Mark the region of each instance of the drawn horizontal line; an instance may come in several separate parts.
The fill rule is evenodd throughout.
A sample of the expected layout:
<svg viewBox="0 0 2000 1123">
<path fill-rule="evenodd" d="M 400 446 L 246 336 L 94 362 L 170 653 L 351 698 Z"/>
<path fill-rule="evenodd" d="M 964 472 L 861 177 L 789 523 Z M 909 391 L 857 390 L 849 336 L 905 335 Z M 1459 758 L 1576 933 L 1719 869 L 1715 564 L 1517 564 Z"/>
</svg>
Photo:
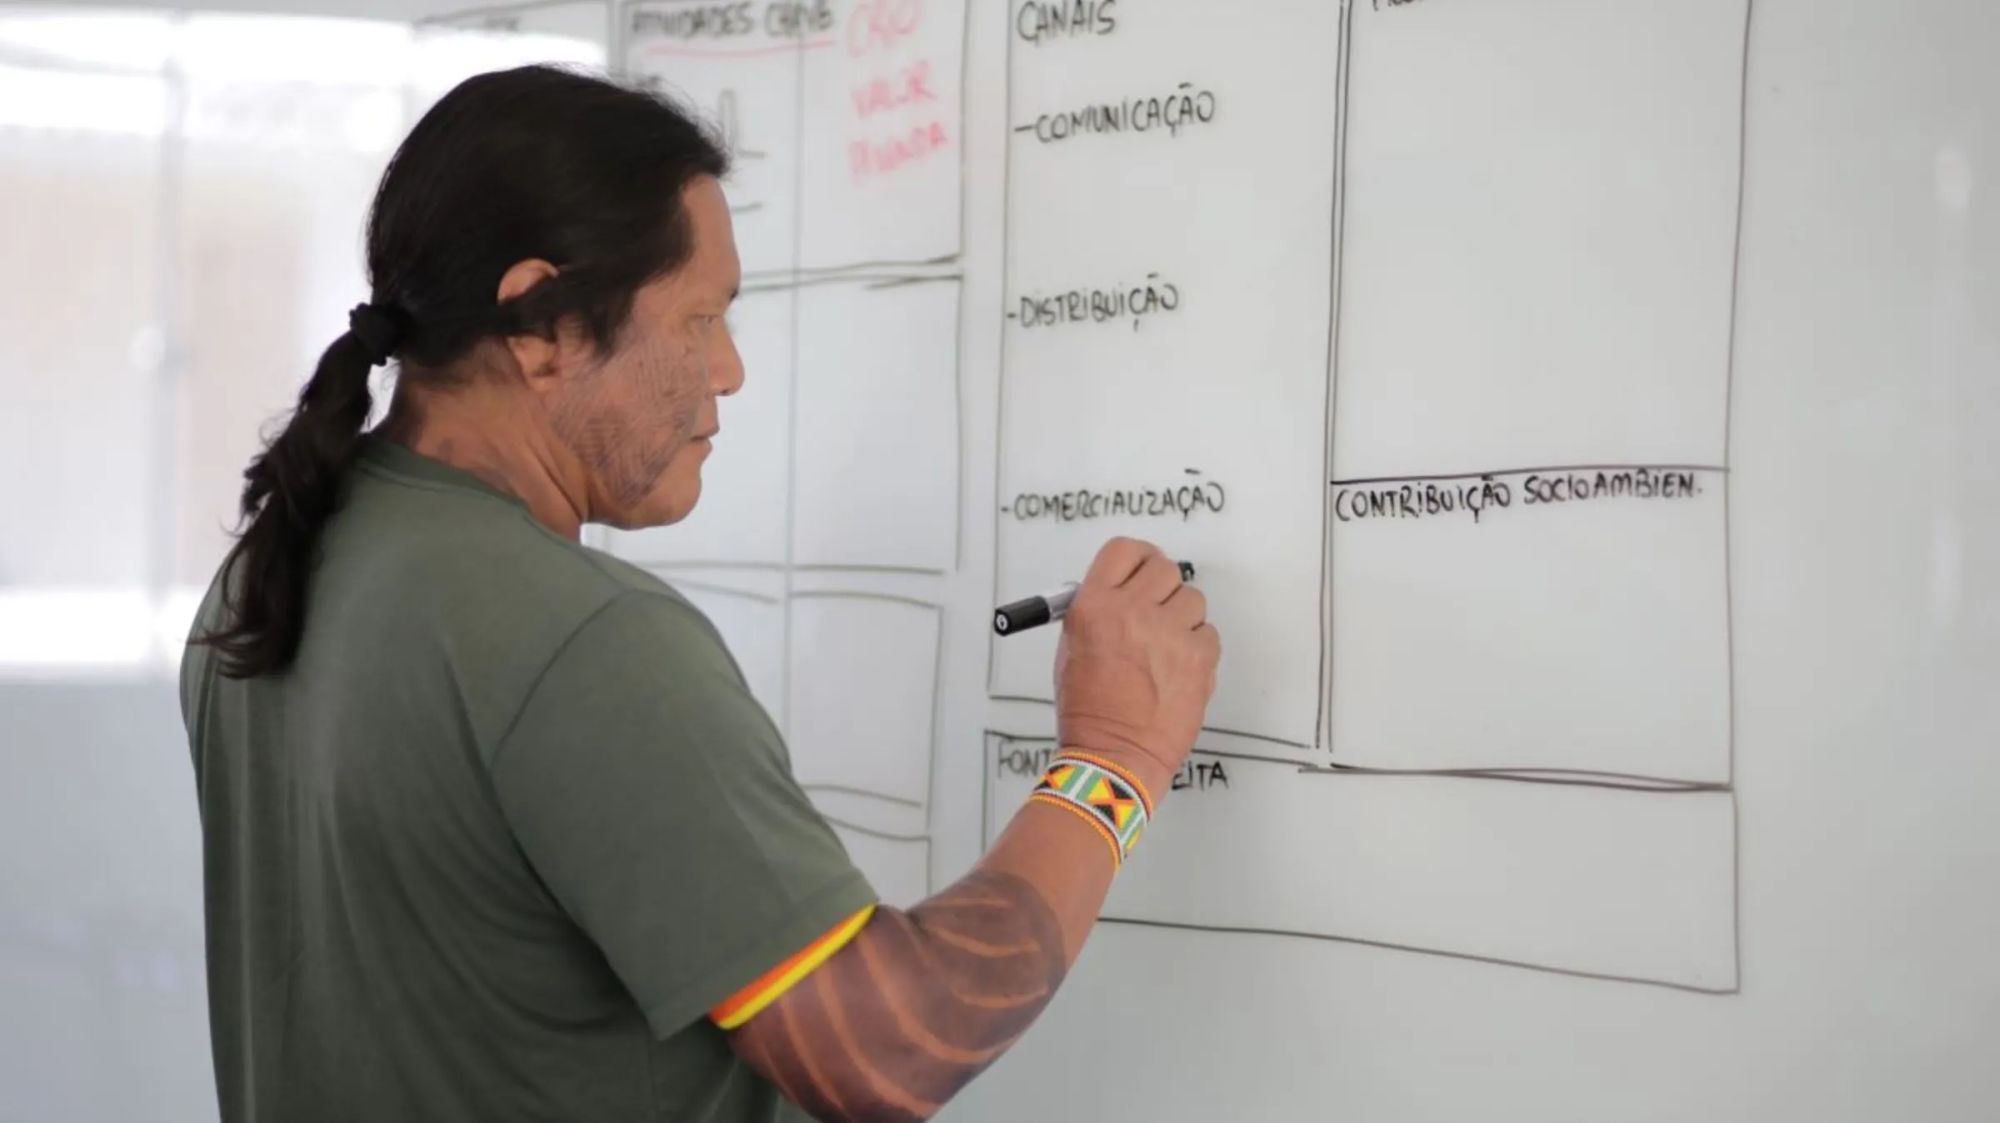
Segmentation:
<svg viewBox="0 0 2000 1123">
<path fill-rule="evenodd" d="M 783 562 L 703 560 L 650 559 L 639 556 L 626 556 L 622 559 L 634 564 L 653 569 L 678 569 L 697 570 L 737 569 L 763 572 L 781 572 L 787 568 Z"/>
<path fill-rule="evenodd" d="M 1008 741 L 1022 742 L 1027 741 L 1044 741 L 1053 743 L 1056 739 L 1053 735 L 1046 735 L 1021 734 L 991 729 L 984 730 L 986 735 Z"/>
<path fill-rule="evenodd" d="M 781 597 L 749 591 L 728 586 L 676 577 L 670 584 L 673 588 L 693 590 L 726 596 L 736 597 L 774 606 L 782 603 Z"/>
<path fill-rule="evenodd" d="M 1448 769 L 1385 769 L 1335 764 L 1330 766 L 1304 765 L 1298 769 L 1303 774 L 1391 778 L 1449 778 L 1491 780 L 1559 786 L 1573 786 L 1661 794 L 1691 794 L 1729 792 L 1734 789 L 1727 783 L 1662 780 L 1648 777 L 1622 777 L 1617 774 L 1564 770 Z"/>
<path fill-rule="evenodd" d="M 713 573 L 738 570 L 750 573 L 783 573 L 789 568 L 781 563 L 730 562 L 669 562 L 626 559 L 641 567 L 670 577 L 672 584 L 737 596 L 772 604 L 783 603 L 785 596 L 757 592 L 711 582 L 691 580 L 679 575 L 684 572 Z M 868 590 L 841 590 L 793 589 L 789 595 L 791 599 L 821 599 L 842 598 L 890 601 L 940 611 L 943 606 L 935 601 Z M 844 572 L 917 576 L 943 576 L 942 571 L 860 566 L 791 566 L 790 571 L 829 574 Z"/>
<path fill-rule="evenodd" d="M 1194 924 L 1109 916 L 1103 916 L 1101 922 L 1147 928 L 1234 935 L 1256 935 L 1355 945 L 1393 951 L 1410 952 L 1485 964 L 1518 968 L 1584 979 L 1651 986 L 1707 996 L 1726 996 L 1740 994 L 1740 985 L 1725 988 L 1701 986 L 1659 979 L 1561 967 L 1527 961 L 1342 935 L 1269 928 Z"/>
<path fill-rule="evenodd" d="M 878 290 L 941 283 L 956 283 L 962 281 L 962 274 L 943 274 L 941 275 L 912 275 L 896 277 L 889 277 L 873 280 L 865 286 L 870 290 Z"/>
<path fill-rule="evenodd" d="M 424 18 L 417 21 L 419 27 L 448 25 L 454 22 L 477 18 L 522 14 L 547 9 L 565 6 L 574 0 L 527 0 L 524 2 L 476 7 L 448 12 Z"/>
<path fill-rule="evenodd" d="M 686 47 L 671 42 L 648 45 L 640 49 L 645 55 L 697 59 L 767 57 L 833 46 L 833 39 L 822 39 L 760 47 L 732 48 L 708 48 Z"/>
<path fill-rule="evenodd" d="M 793 570 L 807 572 L 851 572 L 932 576 L 942 576 L 946 571 L 942 569 L 908 566 L 838 563 L 799 563 L 792 566 Z"/>
<path fill-rule="evenodd" d="M 1337 764 L 1321 765 L 1295 759 L 1207 748 L 1197 745 L 1190 755 L 1283 766 L 1300 774 L 1348 776 L 1362 778 L 1412 778 L 1485 779 L 1667 794 L 1726 793 L 1735 790 L 1729 783 L 1672 780 L 1628 774 L 1557 769 L 1387 769 Z M 1053 745 L 1057 740 L 1051 736 L 1016 734 L 989 729 L 986 734 L 1010 742 L 1038 742 Z"/>
<path fill-rule="evenodd" d="M 960 255 L 956 252 L 929 258 L 915 259 L 886 259 L 848 262 L 830 265 L 745 270 L 745 280 L 780 280 L 793 278 L 816 277 L 875 270 L 915 269 L 932 270 L 958 263 Z"/>
<path fill-rule="evenodd" d="M 828 783 L 802 783 L 801 788 L 808 792 L 829 792 L 864 797 L 916 808 L 923 808 L 925 804 L 921 801 L 860 788 Z"/>
<path fill-rule="evenodd" d="M 1309 767 L 1297 759 L 1292 759 L 1205 748 L 1198 746 L 1191 750 L 1192 756 L 1204 756 L 1285 766 L 1302 770 Z"/>
<path fill-rule="evenodd" d="M 766 294 L 791 291 L 804 288 L 846 284 L 858 286 L 871 291 L 902 286 L 963 281 L 963 274 L 849 274 L 801 275 L 784 279 L 747 279 L 741 289 L 742 293 Z"/>
<path fill-rule="evenodd" d="M 1723 466 L 1687 464 L 1581 464 L 1498 469 L 1472 472 L 1420 475 L 1403 475 L 1331 480 L 1331 485 L 1338 487 L 1393 483 L 1446 481 L 1535 474 L 1541 473 L 1644 470 L 1653 472 L 1688 471 L 1727 475 L 1729 470 Z"/>
<path fill-rule="evenodd" d="M 821 817 L 834 826 L 868 836 L 890 841 L 909 843 L 923 843 L 928 845 L 932 839 L 925 835 L 902 835 L 865 827 L 822 813 Z"/>
<path fill-rule="evenodd" d="M 941 613 L 943 606 L 935 602 L 905 596 L 867 591 L 832 590 L 795 590 L 790 594 L 792 599 L 839 599 L 875 601 L 904 604 Z"/>
<path fill-rule="evenodd" d="M 1310 766 L 1298 758 L 1284 758 L 1197 747 L 1192 750 L 1192 755 L 1205 756 L 1279 765 L 1295 769 L 1303 769 Z M 988 729 L 987 734 L 1010 742 L 1043 742 L 1053 745 L 1057 740 L 1054 736 L 1023 735 Z M 1027 699 L 999 699 L 1004 700 L 1023 701 Z"/>
<path fill-rule="evenodd" d="M 1303 751 L 1313 751 L 1313 746 L 1307 743 L 1222 727 L 1204 726 L 1201 731 L 1279 745 Z"/>
<path fill-rule="evenodd" d="M 1223 728 L 1204 726 L 1201 732 L 1237 737 L 1311 752 L 1312 745 L 1271 736 Z M 1053 700 L 1044 698 L 988 693 L 989 700 L 1008 702 L 1028 703 L 1053 706 Z M 1286 763 L 1300 763 L 1295 760 Z"/>
</svg>

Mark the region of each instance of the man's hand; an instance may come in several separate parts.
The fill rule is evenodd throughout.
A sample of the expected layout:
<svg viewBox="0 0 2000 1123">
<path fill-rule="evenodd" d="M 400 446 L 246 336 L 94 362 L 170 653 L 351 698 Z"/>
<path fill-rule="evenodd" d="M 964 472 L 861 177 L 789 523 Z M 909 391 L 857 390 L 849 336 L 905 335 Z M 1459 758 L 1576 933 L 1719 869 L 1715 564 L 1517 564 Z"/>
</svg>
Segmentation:
<svg viewBox="0 0 2000 1123">
<path fill-rule="evenodd" d="M 1177 564 L 1151 543 L 1119 537 L 1103 547 L 1086 576 L 1066 616 L 1055 665 L 1055 694 L 1061 745 L 1101 754 L 1133 768 L 1158 798 L 1193 746 L 1214 688 L 1221 646 L 1217 630 L 1206 621 L 1206 599 L 1200 591 L 1184 584 Z"/>
</svg>

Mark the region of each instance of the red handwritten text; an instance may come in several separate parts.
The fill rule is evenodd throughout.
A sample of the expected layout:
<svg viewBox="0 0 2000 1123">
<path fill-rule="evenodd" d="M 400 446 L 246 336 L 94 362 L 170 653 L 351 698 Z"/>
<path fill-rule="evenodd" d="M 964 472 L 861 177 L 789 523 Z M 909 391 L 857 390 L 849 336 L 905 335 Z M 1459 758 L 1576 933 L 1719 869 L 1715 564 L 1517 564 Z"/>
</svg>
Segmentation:
<svg viewBox="0 0 2000 1123">
<path fill-rule="evenodd" d="M 879 77 L 851 91 L 856 114 L 863 119 L 885 112 L 937 100 L 931 88 L 931 66 L 927 60 L 920 61 L 902 69 L 891 77 Z"/>
<path fill-rule="evenodd" d="M 890 173 L 914 162 L 919 161 L 949 147 L 951 141 L 942 123 L 934 121 L 878 140 L 857 140 L 849 144 L 850 169 L 854 179 L 865 180 L 874 176 Z"/>
<path fill-rule="evenodd" d="M 847 42 L 850 54 L 858 57 L 872 51 L 892 49 L 913 34 L 922 22 L 923 0 L 859 0 L 849 17 L 847 29 Z"/>
</svg>

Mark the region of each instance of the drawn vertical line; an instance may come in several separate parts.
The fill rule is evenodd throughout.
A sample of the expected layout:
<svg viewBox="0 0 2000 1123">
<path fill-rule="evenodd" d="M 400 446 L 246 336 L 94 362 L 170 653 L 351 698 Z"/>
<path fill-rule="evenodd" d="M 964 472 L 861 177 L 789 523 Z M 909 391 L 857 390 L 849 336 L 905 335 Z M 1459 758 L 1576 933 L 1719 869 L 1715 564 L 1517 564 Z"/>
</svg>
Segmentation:
<svg viewBox="0 0 2000 1123">
<path fill-rule="evenodd" d="M 930 732 L 927 761 L 927 773 L 923 833 L 928 837 L 933 830 L 934 816 L 933 811 L 936 799 L 937 757 L 942 735 L 942 707 L 941 703 L 947 614 L 943 605 L 935 607 L 937 630 L 934 645 L 933 681 L 931 695 Z"/>
<path fill-rule="evenodd" d="M 1730 313 L 1727 333 L 1728 347 L 1725 370 L 1724 434 L 1723 463 L 1726 469 L 1733 469 L 1734 437 L 1733 419 L 1741 292 L 1742 251 L 1747 179 L 1750 50 L 1755 7 L 1754 0 L 1746 0 L 1739 108 L 1739 132 L 1736 213 L 1730 287 Z M 1725 627 L 1727 694 L 1727 778 L 1732 787 L 1736 781 L 1736 658 L 1734 628 L 1733 492 L 1734 470 L 1723 477 Z"/>
<path fill-rule="evenodd" d="M 961 28 L 959 49 L 958 166 L 958 233 L 953 257 L 960 263 L 955 329 L 954 370 L 957 435 L 954 541 L 952 572 L 961 572 L 965 564 L 967 449 L 964 325 L 968 286 L 964 281 L 963 263 L 967 250 L 969 220 L 968 216 L 967 185 L 970 181 L 970 150 L 967 125 L 969 118 L 968 101 L 972 15 L 967 1 L 958 5 Z"/>
<path fill-rule="evenodd" d="M 1014 135 L 1011 126 L 1013 120 L 1014 36 L 1010 22 L 1005 28 L 1004 64 L 1005 68 L 1003 105 L 1008 128 L 1003 147 L 1002 173 L 1001 260 L 1000 270 L 1002 310 L 997 351 L 998 363 L 995 380 L 994 460 L 993 491 L 990 500 L 993 507 L 992 574 L 989 604 L 1000 604 L 1001 533 L 1004 525 L 998 502 L 1002 494 L 1002 471 L 1006 436 L 1008 332 L 1005 319 L 1005 306 L 1011 280 L 1013 254 L 1012 237 L 1013 159 Z M 988 651 L 986 686 L 989 699 L 994 695 L 999 639 L 988 628 L 985 639 Z M 1007 19 L 1007 13 L 1003 10 L 1000 17 Z"/>
<path fill-rule="evenodd" d="M 956 297 L 954 309 L 953 387 L 956 436 L 954 463 L 955 478 L 953 492 L 954 527 L 951 572 L 957 574 L 963 570 L 965 560 L 967 459 L 966 372 L 964 325 L 968 286 L 962 278 L 956 282 Z M 964 181 L 960 179 L 961 211 L 965 209 L 964 197 Z"/>
<path fill-rule="evenodd" d="M 783 661 L 781 692 L 785 700 L 781 735 L 791 742 L 792 690 L 796 569 L 796 494 L 798 478 L 797 440 L 802 290 L 796 283 L 802 252 L 802 228 L 805 146 L 803 111 L 805 96 L 805 52 L 802 44 L 795 52 L 793 197 L 791 201 L 791 270 L 793 282 L 789 303 L 789 355 L 787 418 L 787 473 L 783 589 L 785 600 L 782 635 Z"/>
<path fill-rule="evenodd" d="M 990 822 L 990 758 L 997 761 L 997 747 L 993 733 L 989 731 L 982 734 L 983 751 L 980 763 L 981 776 L 980 789 L 980 851 L 984 851 L 992 845 Z"/>
<path fill-rule="evenodd" d="M 1732 840 L 1732 933 L 1734 970 L 1733 991 L 1740 993 L 1744 986 L 1743 961 L 1742 879 L 1742 857 L 1741 805 L 1739 793 L 1732 789 L 1730 793 Z"/>
<path fill-rule="evenodd" d="M 967 140 L 969 73 L 971 61 L 971 21 L 970 0 L 963 0 L 958 5 L 961 27 L 959 54 L 960 66 L 958 125 L 959 173 L 958 238 L 952 258 L 962 264 L 967 250 L 969 218 L 965 195 L 966 185 L 970 178 L 970 152 Z"/>
<path fill-rule="evenodd" d="M 964 562 L 966 461 L 965 344 L 963 329 L 967 286 L 961 278 L 957 284 L 954 316 L 953 380 L 956 435 L 953 498 L 954 519 L 952 576 L 962 572 Z M 924 829 L 927 836 L 933 835 L 933 808 L 939 796 L 936 786 L 937 758 L 943 733 L 941 697 L 945 678 L 945 638 L 949 616 L 941 605 L 940 610 L 937 666 L 934 671 L 933 730 L 931 745 L 929 791 L 926 798 Z M 936 848 L 926 843 L 926 895 L 934 891 Z M 962 161 L 959 189 L 961 222 L 959 253 L 964 253 L 965 178 Z M 961 99 L 961 153 L 964 149 L 963 103 Z M 961 92 L 965 61 L 961 61 Z M 944 584 L 955 585 L 949 576 Z M 949 602 L 948 594 L 939 599 Z"/>
<path fill-rule="evenodd" d="M 1344 280 L 1344 231 L 1346 188 L 1348 116 L 1350 110 L 1353 45 L 1353 2 L 1343 0 L 1337 50 L 1339 76 L 1336 87 L 1334 182 L 1326 368 L 1328 385 L 1323 434 L 1323 479 L 1334 479 L 1340 369 L 1338 342 Z M 1334 562 L 1330 539 L 1335 527 L 1327 514 L 1331 496 L 1321 489 L 1318 493 L 1322 525 L 1319 636 L 1318 709 L 1315 717 L 1314 748 L 1336 755 L 1331 739 L 1332 677 L 1335 669 L 1332 612 Z"/>
<path fill-rule="evenodd" d="M 1741 795 L 1735 790 L 1737 745 L 1737 667 L 1735 625 L 1733 522 L 1735 377 L 1739 338 L 1744 213 L 1747 199 L 1747 168 L 1751 59 L 1756 0 L 1745 0 L 1740 96 L 1736 230 L 1733 251 L 1725 391 L 1723 464 L 1730 470 L 1723 478 L 1725 627 L 1727 691 L 1727 776 L 1731 791 L 1732 829 L 1732 933 L 1736 990 L 1744 987 L 1743 960 Z"/>
</svg>

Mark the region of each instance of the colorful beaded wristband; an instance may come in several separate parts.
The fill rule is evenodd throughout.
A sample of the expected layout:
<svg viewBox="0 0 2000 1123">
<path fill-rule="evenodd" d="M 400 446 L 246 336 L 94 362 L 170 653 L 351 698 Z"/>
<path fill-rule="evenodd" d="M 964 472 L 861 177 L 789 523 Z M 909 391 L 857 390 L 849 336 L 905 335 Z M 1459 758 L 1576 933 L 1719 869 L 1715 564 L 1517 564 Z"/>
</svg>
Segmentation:
<svg viewBox="0 0 2000 1123">
<path fill-rule="evenodd" d="M 1154 806 L 1149 794 L 1131 772 L 1109 761 L 1083 753 L 1066 750 L 1054 759 L 1030 798 L 1067 809 L 1093 825 L 1110 846 L 1116 867 L 1132 852 L 1145 829 Z"/>
</svg>

